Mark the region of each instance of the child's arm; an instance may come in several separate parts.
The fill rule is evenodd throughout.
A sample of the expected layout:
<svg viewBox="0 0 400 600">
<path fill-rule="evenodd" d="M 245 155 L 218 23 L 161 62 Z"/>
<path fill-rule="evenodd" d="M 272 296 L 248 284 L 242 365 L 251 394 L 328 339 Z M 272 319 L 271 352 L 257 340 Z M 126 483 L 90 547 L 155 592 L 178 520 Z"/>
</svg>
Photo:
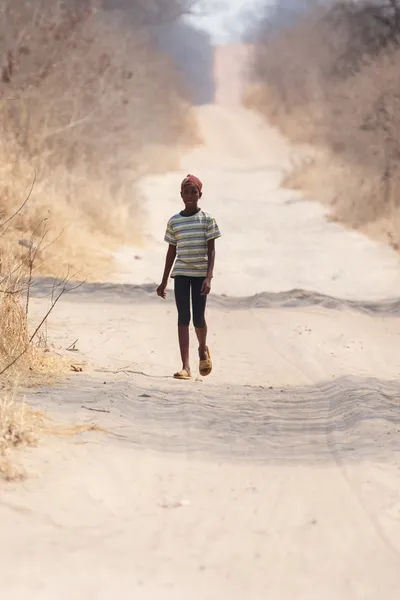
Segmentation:
<svg viewBox="0 0 400 600">
<path fill-rule="evenodd" d="M 215 262 L 215 239 L 213 239 L 208 241 L 207 245 L 208 249 L 208 270 L 207 275 L 203 283 L 202 288 L 202 295 L 209 295 L 211 288 L 211 281 L 213 277 L 214 266 Z"/>
<path fill-rule="evenodd" d="M 168 279 L 176 257 L 176 246 L 171 244 L 169 245 L 166 257 L 165 266 L 162 282 L 157 290 L 157 295 L 165 299 L 166 297 L 166 288 L 168 283 Z"/>
</svg>

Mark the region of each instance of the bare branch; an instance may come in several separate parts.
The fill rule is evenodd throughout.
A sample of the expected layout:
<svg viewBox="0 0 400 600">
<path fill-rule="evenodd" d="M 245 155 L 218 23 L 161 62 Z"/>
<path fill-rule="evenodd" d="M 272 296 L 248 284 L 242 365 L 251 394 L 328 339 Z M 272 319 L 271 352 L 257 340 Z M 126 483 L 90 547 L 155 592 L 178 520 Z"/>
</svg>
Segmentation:
<svg viewBox="0 0 400 600">
<path fill-rule="evenodd" d="M 22 204 L 14 214 L 5 221 L 4 222 L 0 224 L 0 228 L 2 228 L 7 224 L 9 223 L 18 215 L 28 202 L 32 194 L 36 181 L 37 176 L 36 171 L 35 169 L 34 172 L 34 178 L 28 195 Z M 4 235 L 5 232 L 1 233 Z"/>
<path fill-rule="evenodd" d="M 42 139 L 45 140 L 55 136 L 59 135 L 77 127 L 79 127 L 89 121 L 96 112 L 99 112 L 100 109 L 97 107 L 92 110 L 89 114 L 84 117 L 80 118 L 70 122 L 69 124 L 65 126 L 52 131 L 45 134 Z"/>
<path fill-rule="evenodd" d="M 46 321 L 54 309 L 56 305 L 65 292 L 66 293 L 75 290 L 82 286 L 84 282 L 82 282 L 70 288 L 67 288 L 67 284 L 70 283 L 70 280 L 65 280 L 64 284 L 61 290 L 53 300 L 52 299 L 51 305 L 37 326 L 32 334 L 29 339 L 29 344 L 15 358 L 0 371 L 0 376 L 4 375 L 4 373 L 14 366 L 28 351 L 30 347 L 30 345 L 36 337 Z"/>
</svg>

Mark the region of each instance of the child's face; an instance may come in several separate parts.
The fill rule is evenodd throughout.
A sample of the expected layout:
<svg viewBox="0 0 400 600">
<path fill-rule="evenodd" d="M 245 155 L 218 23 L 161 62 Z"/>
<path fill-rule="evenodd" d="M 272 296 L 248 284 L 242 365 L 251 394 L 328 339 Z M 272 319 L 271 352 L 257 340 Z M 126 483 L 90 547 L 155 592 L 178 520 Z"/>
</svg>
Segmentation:
<svg viewBox="0 0 400 600">
<path fill-rule="evenodd" d="M 189 183 L 184 186 L 182 190 L 181 195 L 187 209 L 194 209 L 196 208 L 200 198 L 201 198 L 202 194 L 197 187 L 193 184 Z"/>
</svg>

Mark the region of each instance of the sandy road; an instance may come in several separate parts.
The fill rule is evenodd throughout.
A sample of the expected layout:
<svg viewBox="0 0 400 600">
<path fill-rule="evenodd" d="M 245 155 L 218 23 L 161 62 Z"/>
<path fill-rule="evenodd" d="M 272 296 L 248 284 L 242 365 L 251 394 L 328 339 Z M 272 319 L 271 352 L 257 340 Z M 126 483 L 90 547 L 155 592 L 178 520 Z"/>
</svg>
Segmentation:
<svg viewBox="0 0 400 600">
<path fill-rule="evenodd" d="M 50 335 L 63 348 L 79 337 L 79 356 L 89 361 L 88 370 L 55 389 L 38 391 L 30 399 L 62 420 L 95 421 L 111 432 L 72 441 L 49 440 L 24 456 L 26 466 L 33 475 L 26 483 L 1 489 L 2 543 L 0 547 L 3 592 L 11 599 L 101 599 L 302 600 L 398 600 L 400 580 L 400 396 L 398 351 L 400 328 L 398 293 L 400 280 L 400 260 L 390 249 L 326 221 L 324 209 L 278 187 L 289 153 L 285 143 L 253 115 L 237 108 L 204 107 L 199 112 L 206 144 L 182 162 L 182 171 L 144 180 L 148 230 L 145 248 L 120 250 L 119 284 L 85 286 L 64 300 L 52 322 Z M 198 173 L 206 182 L 207 208 L 217 217 L 224 235 L 219 241 L 214 295 L 209 304 L 209 320 L 215 369 L 212 378 L 187 384 L 169 378 L 177 364 L 175 310 L 171 296 L 165 303 L 155 297 L 153 283 L 160 278 L 165 248 L 162 238 L 166 220 L 179 206 L 175 189 L 188 170 Z M 131 259 L 140 252 L 142 261 Z"/>
<path fill-rule="evenodd" d="M 312 202 L 305 202 L 295 192 L 279 188 L 283 169 L 289 166 L 292 152 L 283 139 L 256 115 L 239 107 L 208 106 L 197 109 L 205 144 L 182 160 L 182 171 L 145 179 L 141 185 L 146 198 L 147 232 L 146 247 L 141 249 L 142 261 L 132 260 L 138 249 L 122 250 L 119 256 L 123 273 L 120 281 L 152 283 L 160 279 L 165 250 L 163 235 L 167 219 L 180 209 L 179 186 L 181 179 L 189 171 L 196 171 L 204 180 L 204 208 L 216 216 L 224 236 L 218 243 L 218 256 L 214 292 L 238 296 L 248 296 L 265 291 L 279 292 L 297 288 L 320 292 L 337 297 L 365 300 L 398 296 L 400 288 L 399 258 L 389 247 L 375 243 L 357 232 L 344 230 L 340 225 L 327 222 L 325 206 Z"/>
</svg>

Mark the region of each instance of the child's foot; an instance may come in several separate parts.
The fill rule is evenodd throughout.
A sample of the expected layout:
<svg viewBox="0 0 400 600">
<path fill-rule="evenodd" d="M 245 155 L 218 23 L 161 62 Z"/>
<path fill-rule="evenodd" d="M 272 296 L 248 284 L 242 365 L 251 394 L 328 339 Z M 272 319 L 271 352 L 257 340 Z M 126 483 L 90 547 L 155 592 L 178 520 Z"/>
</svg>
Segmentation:
<svg viewBox="0 0 400 600">
<path fill-rule="evenodd" d="M 189 367 L 186 367 L 176 373 L 175 373 L 173 377 L 176 379 L 184 380 L 188 380 L 192 379 L 191 372 Z"/>
<path fill-rule="evenodd" d="M 199 351 L 200 363 L 199 367 L 200 375 L 203 376 L 207 376 L 211 374 L 212 370 L 212 363 L 209 349 L 206 345 L 205 351 Z"/>
</svg>

